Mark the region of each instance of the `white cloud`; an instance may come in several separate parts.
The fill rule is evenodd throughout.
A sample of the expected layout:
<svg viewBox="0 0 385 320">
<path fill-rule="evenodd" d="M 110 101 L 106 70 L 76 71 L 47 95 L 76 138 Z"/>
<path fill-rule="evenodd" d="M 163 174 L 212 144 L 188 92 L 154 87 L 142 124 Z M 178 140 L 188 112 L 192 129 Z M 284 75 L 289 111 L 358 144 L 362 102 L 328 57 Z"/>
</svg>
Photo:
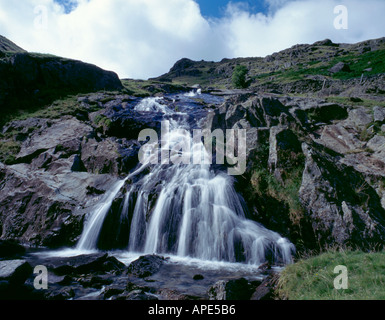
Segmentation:
<svg viewBox="0 0 385 320">
<path fill-rule="evenodd" d="M 227 16 L 222 22 L 222 26 L 226 31 L 231 39 L 231 48 L 234 56 L 264 56 L 289 47 L 298 43 L 311 43 L 328 38 L 335 42 L 346 42 L 350 43 L 385 36 L 385 22 L 381 17 L 385 9 L 385 1 L 377 0 L 362 1 L 356 0 L 347 1 L 325 0 L 321 1 L 305 0 L 300 1 L 278 0 L 267 0 L 273 9 L 268 15 L 260 14 L 251 15 L 247 12 L 239 10 L 238 6 L 229 6 Z M 349 14 L 348 18 L 349 24 L 349 30 L 338 30 L 334 28 L 334 20 L 337 16 L 334 12 L 334 8 L 342 2 L 347 7 Z"/>
<path fill-rule="evenodd" d="M 228 6 L 226 15 L 222 18 L 208 21 L 202 16 L 196 1 L 189 0 L 69 0 L 78 3 L 77 8 L 68 14 L 52 0 L 30 0 L 18 1 L 0 0 L 0 33 L 27 50 L 50 53 L 94 63 L 104 68 L 118 72 L 120 77 L 146 78 L 156 76 L 166 72 L 180 58 L 187 57 L 192 59 L 219 60 L 225 57 L 263 56 L 299 43 L 310 43 L 327 38 L 331 39 L 335 42 L 354 42 L 384 36 L 385 24 L 382 15 L 385 10 L 385 2 L 381 0 L 362 1 L 358 0 L 296 0 L 265 0 L 270 6 L 269 14 L 249 14 L 246 7 L 232 4 Z M 349 9 L 349 30 L 335 30 L 333 23 L 336 16 L 333 11 L 334 7 L 342 3 Z M 41 29 L 36 23 L 41 16 L 33 10 L 38 6 L 45 6 L 47 15 L 46 29 Z"/>
</svg>

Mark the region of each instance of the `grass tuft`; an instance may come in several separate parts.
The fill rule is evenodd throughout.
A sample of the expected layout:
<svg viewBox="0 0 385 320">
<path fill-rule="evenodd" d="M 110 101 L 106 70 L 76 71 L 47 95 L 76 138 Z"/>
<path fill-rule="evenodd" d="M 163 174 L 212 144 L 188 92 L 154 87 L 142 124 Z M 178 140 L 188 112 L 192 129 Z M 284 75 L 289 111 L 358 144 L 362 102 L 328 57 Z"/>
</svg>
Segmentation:
<svg viewBox="0 0 385 320">
<path fill-rule="evenodd" d="M 295 263 L 286 267 L 281 274 L 277 288 L 277 293 L 281 299 L 294 300 L 385 300 L 385 292 L 384 288 L 385 284 L 385 252 L 379 252 L 365 253 L 360 251 L 340 250 L 331 250 L 327 252 L 314 257 L 302 259 Z M 340 273 L 334 273 L 336 266 L 345 266 L 347 269 L 348 288 L 337 290 L 334 286 L 334 282 L 336 278 Z"/>
</svg>

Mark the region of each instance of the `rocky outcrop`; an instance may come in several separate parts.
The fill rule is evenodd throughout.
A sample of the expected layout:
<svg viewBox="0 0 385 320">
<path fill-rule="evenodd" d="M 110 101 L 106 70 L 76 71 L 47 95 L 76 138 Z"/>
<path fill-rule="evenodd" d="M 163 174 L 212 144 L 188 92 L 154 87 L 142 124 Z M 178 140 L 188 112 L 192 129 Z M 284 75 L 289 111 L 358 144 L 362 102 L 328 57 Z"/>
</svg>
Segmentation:
<svg viewBox="0 0 385 320">
<path fill-rule="evenodd" d="M 326 248 L 329 244 L 344 245 L 364 249 L 368 249 L 384 241 L 385 211 L 381 204 L 381 200 L 373 187 L 365 181 L 365 176 L 333 159 L 331 155 L 319 151 L 304 144 L 303 149 L 306 156 L 306 163 L 299 195 L 305 208 L 311 219 L 313 230 L 320 245 Z"/>
<path fill-rule="evenodd" d="M 13 107 L 20 107 L 27 108 L 23 104 L 27 98 L 30 102 L 39 103 L 48 103 L 62 96 L 70 93 L 91 92 L 102 90 L 121 90 L 123 87 L 116 73 L 104 70 L 94 65 L 75 60 L 66 59 L 48 55 L 27 53 L 21 50 L 17 50 L 6 41 L 1 41 L 2 45 L 0 52 L 4 52 L 0 59 L 0 111 L 4 112 L 6 108 Z"/>
<path fill-rule="evenodd" d="M 72 246 L 78 239 L 82 231 L 84 215 L 92 209 L 93 202 L 97 200 L 97 196 L 88 194 L 88 186 L 101 190 L 106 190 L 117 179 L 111 176 L 103 175 L 94 175 L 86 173 L 77 173 L 71 172 L 71 158 L 55 163 L 56 168 L 51 168 L 48 172 L 43 169 L 31 171 L 30 165 L 22 164 L 6 167 L 0 163 L 0 171 L 3 176 L 0 188 L 0 221 L 1 239 L 17 239 L 26 243 L 51 247 Z"/>
<path fill-rule="evenodd" d="M 383 183 L 385 175 L 383 159 L 384 155 L 384 137 L 373 132 L 367 134 L 373 138 L 367 140 L 363 134 L 371 123 L 374 131 L 383 124 L 382 108 L 374 107 L 375 113 L 362 106 L 352 108 L 342 104 L 328 103 L 320 99 L 292 98 L 272 98 L 247 94 L 231 98 L 213 113 L 208 124 L 210 129 L 242 128 L 248 131 L 247 152 L 248 156 L 247 173 L 237 178 L 239 185 L 238 191 L 243 195 L 251 211 L 250 216 L 257 221 L 287 237 L 296 244 L 299 251 L 303 248 L 321 249 L 334 245 L 368 249 L 384 241 L 385 213 Z"/>
</svg>

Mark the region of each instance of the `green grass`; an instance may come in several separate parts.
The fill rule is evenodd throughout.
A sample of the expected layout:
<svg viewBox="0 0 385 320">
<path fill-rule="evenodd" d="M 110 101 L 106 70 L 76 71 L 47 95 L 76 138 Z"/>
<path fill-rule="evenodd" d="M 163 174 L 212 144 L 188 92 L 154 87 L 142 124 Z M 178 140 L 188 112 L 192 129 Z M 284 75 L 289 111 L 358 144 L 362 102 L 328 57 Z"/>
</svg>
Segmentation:
<svg viewBox="0 0 385 320">
<path fill-rule="evenodd" d="M 110 127 L 112 123 L 112 122 L 109 118 L 104 115 L 97 115 L 94 120 L 94 123 L 98 126 L 97 130 L 102 132 L 105 133 Z"/>
<path fill-rule="evenodd" d="M 298 192 L 302 183 L 303 166 L 299 166 L 289 171 L 285 170 L 282 174 L 283 182 L 277 180 L 277 178 L 265 168 L 260 168 L 255 170 L 251 178 L 251 184 L 253 191 L 260 197 L 268 196 L 285 203 L 289 209 L 290 220 L 295 224 L 299 224 L 303 217 L 304 211 L 298 195 Z"/>
<path fill-rule="evenodd" d="M 135 80 L 127 79 L 126 79 L 121 80 L 121 81 L 128 94 L 139 97 L 148 97 L 152 95 L 150 91 L 145 89 L 146 86 L 150 85 L 150 81 Z"/>
<path fill-rule="evenodd" d="M 358 251 L 339 251 L 333 250 L 317 256 L 301 260 L 293 264 L 286 267 L 281 274 L 277 290 L 277 292 L 281 299 L 296 300 L 385 300 L 385 252 L 370 253 L 366 253 Z M 334 268 L 339 265 L 346 266 L 348 274 L 348 288 L 338 290 L 334 288 L 334 280 L 339 274 L 334 272 Z"/>
<path fill-rule="evenodd" d="M 21 146 L 20 142 L 15 141 L 11 140 L 0 140 L 0 162 L 2 162 L 8 165 L 13 164 L 16 158 L 16 156 L 20 151 Z"/>
<path fill-rule="evenodd" d="M 69 115 L 76 116 L 80 114 L 87 114 L 101 109 L 97 104 L 93 104 L 88 108 L 86 108 L 80 104 L 77 100 L 79 96 L 85 96 L 81 94 L 79 95 L 71 95 L 63 96 L 63 98 L 56 100 L 50 104 L 44 106 L 40 106 L 32 107 L 30 105 L 28 109 L 22 109 L 16 110 L 12 113 L 7 115 L 6 120 L 1 123 L 2 124 L 14 120 L 24 120 L 30 118 L 36 118 L 57 119 L 63 116 Z"/>
<path fill-rule="evenodd" d="M 315 75 L 319 75 L 330 78 L 344 80 L 361 77 L 362 73 L 366 76 L 385 73 L 385 49 L 377 50 L 378 51 L 368 52 L 360 55 L 352 53 L 344 56 L 338 56 L 327 61 L 323 61 L 317 60 L 317 56 L 312 55 L 307 58 L 316 59 L 312 61 L 305 61 L 289 68 L 271 72 L 263 72 L 253 71 L 256 75 L 253 80 L 258 84 L 275 83 L 289 83 L 294 81 L 303 80 L 308 76 Z M 351 70 L 350 72 L 339 72 L 334 74 L 330 74 L 329 69 L 339 62 L 344 62 L 348 64 Z M 370 71 L 363 71 L 369 68 L 373 69 Z M 320 59 L 323 55 L 319 55 Z"/>
</svg>

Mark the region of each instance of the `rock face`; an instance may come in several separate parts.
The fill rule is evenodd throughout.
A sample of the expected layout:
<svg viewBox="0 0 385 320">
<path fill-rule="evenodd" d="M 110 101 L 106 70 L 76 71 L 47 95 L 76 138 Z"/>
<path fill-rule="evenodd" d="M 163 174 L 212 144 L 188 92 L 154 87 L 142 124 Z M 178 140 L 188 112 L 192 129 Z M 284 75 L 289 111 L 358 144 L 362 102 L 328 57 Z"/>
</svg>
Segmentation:
<svg viewBox="0 0 385 320">
<path fill-rule="evenodd" d="M 91 186 L 104 189 L 112 182 L 116 181 L 116 178 L 105 176 L 97 176 L 86 173 L 71 173 L 71 159 L 62 163 L 60 167 L 48 172 L 38 170 L 31 173 L 29 165 L 25 164 L 16 165 L 11 168 L 0 166 L 0 171 L 4 177 L 1 183 L 0 211 L 1 238 L 6 239 L 17 239 L 32 244 L 43 245 L 51 247 L 70 246 L 76 243 L 83 227 L 84 211 L 92 210 L 92 200 L 94 196 L 87 194 L 87 187 Z"/>
<path fill-rule="evenodd" d="M 327 103 L 321 99 L 283 98 L 270 98 L 247 94 L 228 99 L 226 103 L 216 110 L 208 123 L 210 129 L 242 128 L 248 131 L 247 151 L 248 159 L 247 171 L 244 176 L 238 177 L 239 191 L 244 197 L 251 211 L 250 216 L 269 228 L 286 236 L 297 245 L 300 251 L 302 246 L 309 248 L 326 248 L 331 245 L 368 249 L 384 242 L 385 213 L 383 183 L 385 177 L 384 162 L 384 136 L 370 133 L 373 138 L 367 141 L 363 134 L 369 125 L 374 122 L 378 129 L 383 123 L 382 108 L 374 108 L 374 113 L 368 113 L 365 107 L 349 108 L 344 104 Z"/>
<path fill-rule="evenodd" d="M 322 154 L 304 144 L 304 152 L 306 156 L 306 163 L 299 195 L 313 222 L 313 229 L 320 244 L 326 247 L 328 243 L 345 244 L 362 248 L 369 247 L 384 241 L 384 235 L 382 231 L 385 221 L 385 211 L 381 204 L 381 200 L 374 188 L 367 183 L 364 176 L 350 168 L 340 164 L 326 154 Z"/>
</svg>

